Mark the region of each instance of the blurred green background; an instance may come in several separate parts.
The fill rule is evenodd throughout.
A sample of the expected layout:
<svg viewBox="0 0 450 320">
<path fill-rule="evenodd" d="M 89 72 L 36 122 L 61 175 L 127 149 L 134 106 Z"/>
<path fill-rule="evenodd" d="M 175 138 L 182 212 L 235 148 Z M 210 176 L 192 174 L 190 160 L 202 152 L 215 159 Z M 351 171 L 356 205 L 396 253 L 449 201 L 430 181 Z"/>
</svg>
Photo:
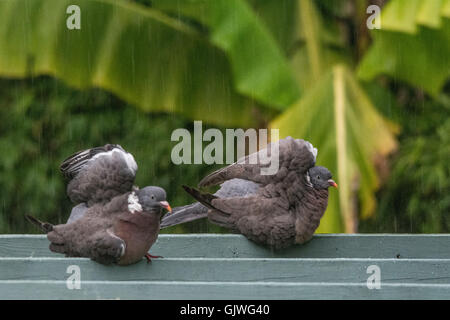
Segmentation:
<svg viewBox="0 0 450 320">
<path fill-rule="evenodd" d="M 36 233 L 36 229 L 24 221 L 24 214 L 31 214 L 54 223 L 63 223 L 70 213 L 71 204 L 65 194 L 65 183 L 59 171 L 60 162 L 75 151 L 109 143 L 119 143 L 134 155 L 139 166 L 137 185 L 160 185 L 166 189 L 172 207 L 192 202 L 181 188 L 182 184 L 195 185 L 205 175 L 221 165 L 173 165 L 170 156 L 175 142 L 170 141 L 171 132 L 178 128 L 193 129 L 193 120 L 203 120 L 205 128 L 279 128 L 281 138 L 288 135 L 309 140 L 319 151 L 317 163 L 331 169 L 340 189 L 330 191 L 329 205 L 318 232 L 398 232 L 431 233 L 450 232 L 450 0 L 214 0 L 139 0 L 1 0 L 0 5 L 0 233 Z M 198 221 L 163 230 L 167 232 L 227 232 L 205 221 Z M 68 30 L 65 23 L 72 13 L 66 13 L 67 6 L 76 4 L 81 10 L 81 29 Z M 372 11 L 366 12 L 370 5 L 381 7 L 381 29 L 370 29 Z"/>
</svg>

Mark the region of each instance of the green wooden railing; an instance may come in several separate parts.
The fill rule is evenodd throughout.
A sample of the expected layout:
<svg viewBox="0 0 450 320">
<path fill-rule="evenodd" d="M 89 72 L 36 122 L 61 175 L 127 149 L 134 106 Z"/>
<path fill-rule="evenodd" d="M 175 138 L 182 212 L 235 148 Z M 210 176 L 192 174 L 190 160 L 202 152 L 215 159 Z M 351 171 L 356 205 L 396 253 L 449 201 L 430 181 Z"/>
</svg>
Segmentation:
<svg viewBox="0 0 450 320">
<path fill-rule="evenodd" d="M 450 235 L 342 234 L 316 235 L 309 243 L 277 252 L 258 246 L 239 235 L 192 234 L 188 235 L 161 235 L 151 250 L 151 254 L 164 256 L 148 264 L 145 260 L 132 266 L 104 266 L 84 258 L 67 258 L 49 251 L 47 238 L 39 235 L 0 235 L 0 299 L 450 299 Z M 79 269 L 80 289 L 67 284 L 75 273 L 68 266 L 74 266 Z M 376 279 L 380 280 L 380 288 L 370 288 Z M 374 273 L 374 268 L 379 269 L 379 274 Z"/>
</svg>

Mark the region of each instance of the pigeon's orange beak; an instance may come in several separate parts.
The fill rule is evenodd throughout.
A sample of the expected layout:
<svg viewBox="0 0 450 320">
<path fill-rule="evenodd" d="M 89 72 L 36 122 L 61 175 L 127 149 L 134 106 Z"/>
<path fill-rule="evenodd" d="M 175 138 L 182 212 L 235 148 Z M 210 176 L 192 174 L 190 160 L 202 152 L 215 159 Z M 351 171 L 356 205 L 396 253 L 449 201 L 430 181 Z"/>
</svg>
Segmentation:
<svg viewBox="0 0 450 320">
<path fill-rule="evenodd" d="M 159 202 L 162 207 L 168 210 L 169 214 L 170 213 L 172 212 L 172 208 L 171 207 L 167 201 L 163 201 Z"/>
<path fill-rule="evenodd" d="M 328 181 L 329 185 L 333 187 L 338 188 L 338 186 L 336 182 L 334 180 L 330 179 Z"/>
</svg>

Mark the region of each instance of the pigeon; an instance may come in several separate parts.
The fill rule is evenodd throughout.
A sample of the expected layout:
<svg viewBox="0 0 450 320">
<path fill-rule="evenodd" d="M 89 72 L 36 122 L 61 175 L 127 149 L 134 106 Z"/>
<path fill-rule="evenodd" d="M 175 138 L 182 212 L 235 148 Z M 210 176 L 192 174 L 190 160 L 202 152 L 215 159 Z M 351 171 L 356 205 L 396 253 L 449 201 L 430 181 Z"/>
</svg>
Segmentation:
<svg viewBox="0 0 450 320">
<path fill-rule="evenodd" d="M 263 163 L 259 160 L 264 153 L 270 155 L 272 148 L 263 149 L 256 153 L 243 158 L 233 164 L 213 172 L 200 181 L 199 187 L 207 187 L 220 184 L 220 189 L 214 194 L 203 192 L 187 186 L 182 187 L 199 202 L 190 205 L 174 208 L 173 213 L 163 218 L 161 224 L 161 229 L 174 225 L 207 217 L 210 222 L 242 234 L 254 242 L 268 246 L 274 249 L 281 249 L 294 244 L 301 244 L 310 240 L 318 226 L 328 204 L 328 187 L 338 187 L 329 170 L 325 167 L 315 166 L 317 151 L 309 141 L 288 137 L 274 142 L 278 148 L 279 162 L 279 169 L 275 174 L 269 175 L 260 174 Z M 252 164 L 249 160 L 256 155 L 257 161 Z"/>
<path fill-rule="evenodd" d="M 171 208 L 166 199 L 166 192 L 161 187 L 149 186 L 139 190 L 129 192 L 116 196 L 106 204 L 97 203 L 88 208 L 82 217 L 71 223 L 55 225 L 46 222 L 42 222 L 32 216 L 26 215 L 27 219 L 45 232 L 50 243 L 49 247 L 51 251 L 64 254 L 68 257 L 86 257 L 103 264 L 110 264 L 127 265 L 135 263 L 146 257 L 148 261 L 159 256 L 152 256 L 147 252 L 156 240 L 159 233 L 161 216 L 164 208 L 170 212 Z"/>
<path fill-rule="evenodd" d="M 83 216 L 88 208 L 95 204 L 107 204 L 113 197 L 138 189 L 134 184 L 136 174 L 138 167 L 132 155 L 124 150 L 119 144 L 107 144 L 103 146 L 80 151 L 72 155 L 62 162 L 60 169 L 62 173 L 68 182 L 67 187 L 67 194 L 70 199 L 75 205 L 73 208 L 67 223 L 75 221 Z"/>
</svg>

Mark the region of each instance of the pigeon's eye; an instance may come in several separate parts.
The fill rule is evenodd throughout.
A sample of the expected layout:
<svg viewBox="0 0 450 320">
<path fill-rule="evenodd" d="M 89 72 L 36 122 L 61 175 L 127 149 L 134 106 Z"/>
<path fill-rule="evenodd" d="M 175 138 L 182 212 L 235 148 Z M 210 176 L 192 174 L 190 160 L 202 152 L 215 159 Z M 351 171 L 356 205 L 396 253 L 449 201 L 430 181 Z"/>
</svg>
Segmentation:
<svg viewBox="0 0 450 320">
<path fill-rule="evenodd" d="M 317 176 L 317 179 L 320 180 L 320 176 Z"/>
<path fill-rule="evenodd" d="M 153 194 L 151 197 L 152 200 L 155 200 L 155 196 Z"/>
</svg>

